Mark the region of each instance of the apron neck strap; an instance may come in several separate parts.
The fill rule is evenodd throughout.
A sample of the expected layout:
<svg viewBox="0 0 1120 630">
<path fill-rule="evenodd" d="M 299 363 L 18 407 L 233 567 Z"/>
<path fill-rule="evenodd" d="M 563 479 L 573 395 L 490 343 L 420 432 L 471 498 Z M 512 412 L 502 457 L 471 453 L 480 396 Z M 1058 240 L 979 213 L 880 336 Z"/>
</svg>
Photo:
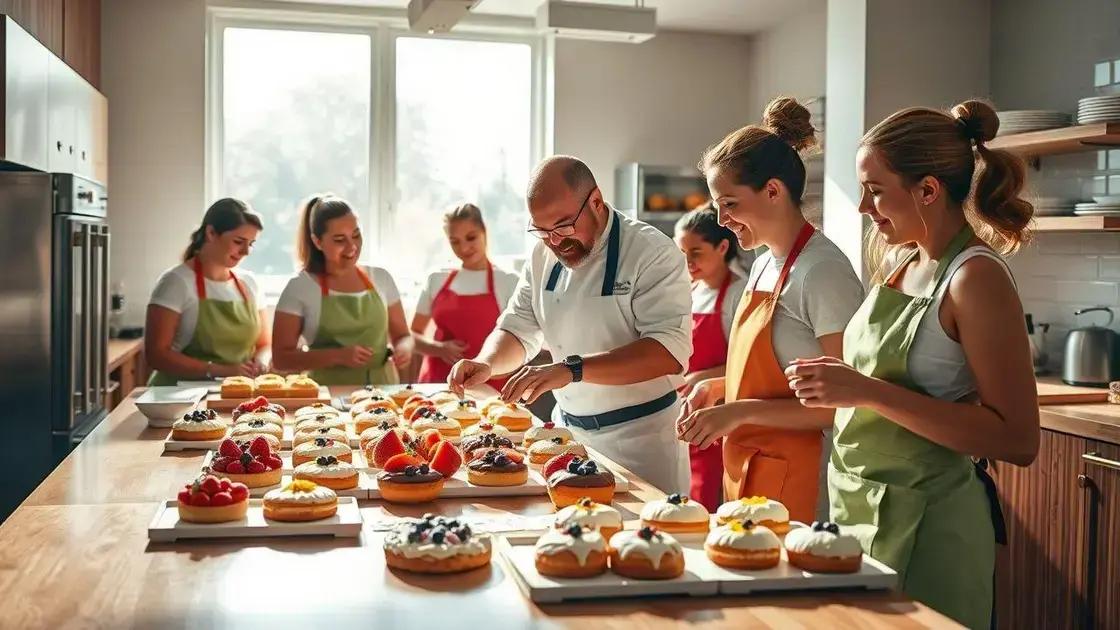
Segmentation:
<svg viewBox="0 0 1120 630">
<path fill-rule="evenodd" d="M 601 296 L 610 296 L 614 294 L 615 283 L 617 275 L 620 254 L 621 230 L 620 226 L 622 218 L 616 211 L 610 210 L 610 219 L 612 223 L 609 231 L 601 292 Z M 562 265 L 558 260 L 552 267 L 545 285 L 545 291 L 554 291 L 563 269 Z M 492 291 L 493 277 L 491 268 L 489 281 Z"/>
<path fill-rule="evenodd" d="M 973 238 L 975 234 L 971 226 L 966 222 L 962 228 L 946 247 L 939 260 L 928 292 L 928 296 L 933 296 L 943 282 L 949 267 L 961 252 L 963 252 L 967 245 Z"/>
<path fill-rule="evenodd" d="M 195 279 L 196 293 L 200 301 L 207 299 L 207 294 L 205 281 L 205 277 L 202 271 L 201 261 L 195 256 L 192 263 Z M 249 302 L 248 296 L 243 286 L 231 269 L 230 272 L 230 277 L 243 300 L 247 303 Z"/>
<path fill-rule="evenodd" d="M 810 223 L 805 222 L 798 234 L 793 246 L 786 259 L 779 274 L 771 294 L 776 297 L 780 295 L 781 291 L 796 260 L 816 230 Z M 751 291 L 755 290 L 763 274 L 759 273 L 754 282 Z M 771 260 L 776 263 L 776 259 L 771 251 Z"/>
<path fill-rule="evenodd" d="M 354 268 L 365 287 L 366 291 L 374 290 L 374 286 L 369 277 L 362 268 L 359 266 Z M 329 290 L 326 272 L 315 275 L 321 290 L 321 296 L 325 297 L 329 295 Z"/>
<path fill-rule="evenodd" d="M 714 311 L 717 315 L 722 314 L 722 309 L 724 301 L 730 285 L 733 274 L 733 272 L 729 269 L 722 283 L 718 292 Z"/>
<path fill-rule="evenodd" d="M 496 296 L 495 290 L 493 268 L 491 263 L 487 260 L 487 294 Z"/>
</svg>

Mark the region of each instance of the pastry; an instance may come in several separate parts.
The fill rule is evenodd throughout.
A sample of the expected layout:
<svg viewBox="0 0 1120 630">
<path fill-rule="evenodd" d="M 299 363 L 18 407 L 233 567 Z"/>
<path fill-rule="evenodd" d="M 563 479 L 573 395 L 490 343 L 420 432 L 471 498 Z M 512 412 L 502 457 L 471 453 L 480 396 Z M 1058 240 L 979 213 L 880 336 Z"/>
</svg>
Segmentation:
<svg viewBox="0 0 1120 630">
<path fill-rule="evenodd" d="M 418 404 L 407 406 L 403 412 L 403 416 L 407 421 L 412 422 L 420 418 L 427 417 L 438 414 L 435 405 L 429 401 L 425 401 Z"/>
<path fill-rule="evenodd" d="M 390 399 L 382 397 L 372 396 L 352 405 L 349 410 L 352 416 L 357 416 L 371 411 L 378 408 L 383 408 L 395 412 L 399 412 L 400 408 Z"/>
<path fill-rule="evenodd" d="M 216 455 L 209 464 L 209 470 L 227 477 L 232 481 L 242 483 L 251 488 L 269 487 L 277 484 L 281 481 L 282 460 L 270 447 L 266 439 L 261 435 L 249 442 L 227 439 L 222 442 Z"/>
<path fill-rule="evenodd" d="M 788 510 L 784 505 L 777 501 L 760 496 L 751 496 L 723 503 L 717 508 L 716 513 L 719 524 L 725 524 L 732 520 L 751 521 L 759 525 L 765 526 L 779 536 L 784 536 L 790 529 Z"/>
<path fill-rule="evenodd" d="M 265 396 L 259 396 L 251 400 L 243 402 L 236 406 L 231 414 L 234 421 L 237 421 L 241 415 L 251 412 L 266 411 L 271 412 L 282 422 L 286 415 L 286 410 L 283 406 L 270 402 Z"/>
<path fill-rule="evenodd" d="M 648 502 L 643 507 L 640 513 L 641 525 L 650 526 L 669 533 L 705 533 L 709 531 L 710 523 L 710 516 L 706 508 L 701 504 L 691 500 L 688 496 L 675 493 L 665 498 Z"/>
<path fill-rule="evenodd" d="M 527 447 L 531 446 L 534 442 L 542 440 L 554 440 L 561 437 L 561 443 L 565 443 L 573 439 L 573 435 L 571 431 L 565 427 L 558 427 L 552 422 L 547 422 L 542 425 L 531 427 L 525 431 L 523 446 Z"/>
<path fill-rule="evenodd" d="M 294 398 L 314 399 L 319 397 L 320 387 L 316 381 L 305 375 L 290 375 L 286 380 L 286 387 L 289 397 Z"/>
<path fill-rule="evenodd" d="M 449 403 L 439 408 L 441 414 L 456 421 L 463 429 L 479 422 L 482 418 L 473 400 L 466 399 Z"/>
<path fill-rule="evenodd" d="M 506 404 L 500 397 L 492 397 L 482 402 L 479 406 L 479 410 L 483 417 L 483 418 L 488 420 L 493 410 Z M 457 396 L 454 400 L 458 400 Z"/>
<path fill-rule="evenodd" d="M 412 423 L 413 431 L 422 432 L 429 429 L 436 429 L 446 437 L 459 437 L 461 434 L 461 427 L 460 423 L 443 415 L 437 413 L 436 415 L 419 418 Z"/>
<path fill-rule="evenodd" d="M 311 441 L 317 438 L 328 438 L 343 442 L 349 442 L 349 436 L 345 430 L 335 427 L 320 426 L 320 427 L 306 428 L 295 433 L 293 437 L 292 444 L 293 449 L 304 443 Z"/>
<path fill-rule="evenodd" d="M 488 487 L 522 485 L 528 481 L 528 469 L 521 454 L 507 449 L 491 449 L 482 456 L 475 459 L 467 465 L 469 483 L 478 486 L 490 486 Z"/>
<path fill-rule="evenodd" d="M 339 461 L 335 456 L 320 456 L 316 460 L 303 463 L 295 467 L 293 474 L 293 479 L 306 479 L 335 490 L 344 490 L 357 487 L 359 480 L 358 472 L 350 463 Z"/>
<path fill-rule="evenodd" d="M 565 528 L 573 524 L 599 530 L 605 540 L 609 540 L 612 536 L 623 528 L 623 520 L 621 514 L 614 508 L 609 505 L 598 503 L 584 496 L 574 504 L 561 509 L 556 513 L 555 524 L 556 528 Z"/>
<path fill-rule="evenodd" d="M 826 573 L 850 573 L 858 571 L 861 567 L 863 551 L 859 542 L 853 535 L 843 533 L 836 523 L 814 521 L 810 527 L 799 527 L 791 530 L 786 536 L 784 542 L 790 564 L 807 571 Z"/>
<path fill-rule="evenodd" d="M 378 488 L 384 501 L 399 503 L 422 503 L 435 500 L 439 495 L 444 485 L 445 477 L 440 473 L 431 469 L 428 463 L 415 456 L 407 454 L 393 456 L 385 465 L 383 471 L 377 475 Z"/>
<path fill-rule="evenodd" d="M 569 578 L 584 578 L 603 574 L 607 570 L 609 554 L 606 541 L 600 531 L 573 523 L 566 526 L 551 529 L 539 538 L 535 546 L 535 565 L 539 574 L 547 576 Z"/>
<path fill-rule="evenodd" d="M 233 399 L 248 398 L 252 396 L 254 391 L 254 383 L 252 379 L 244 376 L 231 376 L 223 379 L 220 390 L 220 397 L 224 399 Z"/>
<path fill-rule="evenodd" d="M 297 432 L 323 427 L 331 427 L 345 430 L 347 422 L 345 418 L 341 416 L 332 414 L 316 414 L 297 417 L 294 430 Z"/>
<path fill-rule="evenodd" d="M 243 422 L 239 422 L 232 427 L 230 435 L 235 438 L 251 435 L 259 435 L 261 434 L 272 435 L 278 439 L 283 438 L 283 428 L 278 424 L 261 419 L 255 419 Z"/>
<path fill-rule="evenodd" d="M 600 503 L 610 503 L 613 499 L 616 484 L 614 476 L 610 470 L 599 467 L 596 461 L 567 454 L 555 457 L 546 463 L 542 473 L 546 480 L 549 495 L 556 508 L 562 508 L 573 504 L 586 497 Z"/>
<path fill-rule="evenodd" d="M 258 438 L 265 440 L 272 453 L 278 453 L 281 449 L 281 441 L 273 435 L 260 433 L 248 433 L 250 434 L 240 435 L 234 439 L 243 450 L 247 450 L 249 445 Z"/>
<path fill-rule="evenodd" d="M 175 421 L 172 426 L 171 439 L 185 441 L 207 441 L 220 439 L 225 436 L 228 428 L 226 423 L 218 417 L 216 412 L 212 409 L 198 409 L 184 415 L 182 419 Z"/>
<path fill-rule="evenodd" d="M 727 524 L 716 528 L 708 534 L 704 546 L 707 556 L 713 563 L 728 568 L 752 570 L 762 570 L 777 566 L 780 560 L 781 542 L 776 534 L 767 527 L 755 524 L 751 521 L 730 520 Z"/>
<path fill-rule="evenodd" d="M 359 436 L 359 448 L 364 451 L 373 443 L 377 442 L 385 433 L 393 429 L 401 428 L 396 423 L 389 421 L 383 421 L 379 424 L 365 429 Z"/>
<path fill-rule="evenodd" d="M 287 522 L 300 522 L 320 520 L 333 516 L 337 513 L 338 497 L 334 490 L 307 480 L 293 480 L 283 487 L 268 491 L 263 498 L 263 514 L 266 519 Z"/>
<path fill-rule="evenodd" d="M 284 377 L 276 374 L 264 374 L 257 377 L 254 381 L 255 390 L 257 394 L 268 397 L 279 398 L 287 397 L 287 392 L 286 381 Z"/>
<path fill-rule="evenodd" d="M 371 385 L 366 385 L 365 387 L 355 390 L 349 394 L 348 399 L 349 403 L 352 405 L 363 400 L 376 396 L 381 398 L 385 397 L 381 390 Z"/>
<path fill-rule="evenodd" d="M 531 464 L 544 464 L 554 457 L 563 454 L 572 454 L 585 458 L 589 457 L 584 445 L 574 441 L 566 441 L 560 436 L 547 440 L 537 440 L 527 448 Z"/>
<path fill-rule="evenodd" d="M 420 393 L 412 388 L 411 383 L 389 394 L 390 399 L 396 404 L 398 408 L 402 408 L 409 398 Z"/>
<path fill-rule="evenodd" d="M 422 394 L 416 394 L 407 399 L 401 407 L 402 409 L 402 413 L 406 413 L 410 410 L 422 405 L 428 404 L 432 404 L 429 398 Z"/>
<path fill-rule="evenodd" d="M 509 438 L 494 434 L 486 434 L 466 439 L 461 442 L 460 446 L 463 453 L 467 460 L 470 461 L 485 454 L 486 451 L 497 448 L 515 450 L 513 442 Z"/>
<path fill-rule="evenodd" d="M 283 424 L 283 417 L 277 413 L 267 409 L 263 408 L 257 410 L 247 411 L 237 415 L 234 419 L 234 425 L 246 423 L 255 420 L 261 420 L 279 425 Z"/>
<path fill-rule="evenodd" d="M 411 432 L 400 428 L 387 431 L 378 441 L 369 444 L 365 450 L 367 461 L 370 467 L 377 468 L 383 468 L 386 462 L 395 455 L 402 454 L 418 455 L 417 444 L 417 437 Z"/>
<path fill-rule="evenodd" d="M 326 415 L 338 416 L 342 413 L 337 409 L 326 403 L 314 403 L 314 404 L 301 407 L 294 412 L 294 416 L 297 420 L 303 416 Z"/>
<path fill-rule="evenodd" d="M 513 432 L 522 432 L 527 430 L 532 427 L 532 416 L 529 410 L 520 404 L 514 403 L 508 403 L 502 406 L 494 408 L 489 415 L 489 419 L 496 424 L 503 426 Z"/>
<path fill-rule="evenodd" d="M 450 573 L 466 571 L 487 566 L 491 561 L 491 546 L 489 537 L 485 535 L 475 535 L 469 526 L 454 519 L 427 514 L 421 519 L 403 524 L 385 537 L 383 544 L 387 565 L 397 569 L 425 573 Z"/>
<path fill-rule="evenodd" d="M 395 426 L 399 423 L 399 417 L 397 413 L 390 409 L 379 407 L 363 413 L 357 414 L 352 414 L 356 433 L 360 434 L 367 429 L 371 427 L 376 426 L 384 422 L 388 422 Z"/>
<path fill-rule="evenodd" d="M 246 516 L 249 503 L 249 489 L 243 484 L 226 479 L 204 474 L 191 483 L 186 485 L 178 494 L 178 516 L 181 521 L 196 523 L 220 523 L 240 520 Z"/>
<path fill-rule="evenodd" d="M 610 568 L 615 574 L 638 579 L 670 579 L 680 576 L 684 570 L 684 557 L 680 544 L 669 534 L 647 526 L 635 531 L 622 531 L 612 536 L 609 541 L 610 553 Z"/>
<path fill-rule="evenodd" d="M 292 466 L 298 466 L 303 463 L 314 460 L 321 456 L 334 456 L 340 461 L 352 463 L 352 449 L 347 441 L 337 441 L 331 438 L 319 437 L 293 448 L 292 457 Z"/>
<path fill-rule="evenodd" d="M 439 407 L 452 402 L 456 402 L 461 399 L 454 393 L 447 390 L 446 390 L 435 393 L 429 397 L 430 402 L 437 407 Z"/>
<path fill-rule="evenodd" d="M 463 430 L 462 436 L 467 437 L 471 437 L 489 434 L 493 434 L 501 436 L 509 436 L 511 432 L 506 428 L 488 421 L 483 421 Z"/>
</svg>

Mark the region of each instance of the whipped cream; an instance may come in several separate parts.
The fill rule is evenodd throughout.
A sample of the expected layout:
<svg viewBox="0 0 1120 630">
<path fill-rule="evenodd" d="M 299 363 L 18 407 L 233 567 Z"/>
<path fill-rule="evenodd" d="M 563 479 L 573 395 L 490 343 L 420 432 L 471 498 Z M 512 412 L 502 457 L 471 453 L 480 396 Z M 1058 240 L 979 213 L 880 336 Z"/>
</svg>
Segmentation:
<svg viewBox="0 0 1120 630">
<path fill-rule="evenodd" d="M 225 428 L 228 426 L 226 422 L 219 418 L 197 421 L 180 419 L 174 422 L 172 426 L 174 430 L 193 432 L 207 432 Z"/>
<path fill-rule="evenodd" d="M 293 447 L 297 447 L 302 444 L 320 437 L 323 437 L 345 442 L 349 439 L 347 433 L 342 429 L 335 427 L 316 427 L 297 431 L 293 437 Z"/>
<path fill-rule="evenodd" d="M 325 446 L 318 446 L 314 440 L 305 442 L 294 448 L 293 454 L 303 457 L 333 456 L 338 457 L 342 455 L 351 453 L 351 448 L 348 443 L 333 441 L 329 444 Z"/>
<path fill-rule="evenodd" d="M 815 531 L 810 527 L 802 527 L 791 530 L 785 537 L 785 548 L 796 553 L 807 553 L 817 556 L 833 558 L 843 558 L 863 555 L 863 551 L 858 539 L 842 531 L 839 535 L 826 531 Z"/>
<path fill-rule="evenodd" d="M 469 427 L 463 431 L 464 437 L 468 437 L 489 434 L 494 434 L 502 436 L 507 436 L 511 433 L 506 427 L 499 425 L 487 423 L 479 423 Z"/>
<path fill-rule="evenodd" d="M 748 528 L 743 526 L 742 522 L 734 521 L 726 525 L 718 527 L 710 532 L 706 538 L 705 545 L 749 551 L 780 551 L 781 542 L 775 533 L 765 526 L 757 525 Z"/>
<path fill-rule="evenodd" d="M 558 444 L 550 440 L 540 440 L 532 442 L 528 448 L 529 455 L 545 455 L 554 456 L 564 454 L 574 454 L 583 457 L 587 457 L 587 453 L 585 447 L 578 442 L 570 441 L 562 444 Z"/>
<path fill-rule="evenodd" d="M 666 498 L 647 502 L 641 510 L 640 518 L 645 521 L 650 521 L 676 523 L 691 523 L 708 522 L 709 514 L 702 504 L 694 501 L 683 499 L 680 504 L 671 503 Z"/>
<path fill-rule="evenodd" d="M 335 491 L 327 487 L 316 485 L 313 490 L 308 491 L 289 489 L 290 485 L 268 491 L 263 497 L 264 501 L 273 501 L 292 504 L 307 505 L 317 505 L 333 503 L 337 501 L 337 495 Z"/>
<path fill-rule="evenodd" d="M 253 426 L 248 423 L 244 423 L 239 422 L 232 429 L 230 433 L 231 437 L 238 438 L 247 435 L 254 434 L 262 434 L 283 435 L 283 430 L 280 425 L 270 422 L 266 422 L 259 426 Z"/>
<path fill-rule="evenodd" d="M 680 544 L 670 534 L 663 532 L 657 531 L 649 541 L 638 536 L 638 531 L 620 531 L 612 536 L 609 542 L 611 548 L 616 549 L 620 557 L 624 559 L 636 554 L 644 555 L 656 570 L 659 567 L 665 554 L 678 555 L 682 553 Z"/>
<path fill-rule="evenodd" d="M 235 424 L 247 423 L 256 420 L 260 420 L 277 424 L 281 424 L 284 420 L 278 413 L 268 410 L 258 410 L 239 414 L 238 418 L 235 420 Z"/>
<path fill-rule="evenodd" d="M 606 542 L 597 530 L 583 530 L 579 537 L 573 536 L 565 530 L 559 529 L 551 529 L 541 536 L 535 546 L 536 552 L 541 555 L 550 556 L 566 551 L 570 552 L 576 556 L 580 566 L 586 565 L 587 559 L 594 550 L 605 554 L 607 550 Z"/>
<path fill-rule="evenodd" d="M 598 530 L 604 527 L 621 529 L 623 522 L 621 515 L 616 509 L 610 506 L 597 503 L 592 503 L 590 507 L 585 507 L 578 503 L 566 507 L 557 512 L 555 518 L 556 527 L 565 527 L 572 524 L 576 524 Z"/>
<path fill-rule="evenodd" d="M 340 411 L 325 403 L 317 403 L 306 406 L 297 409 L 294 415 L 297 418 L 308 415 L 317 415 L 321 414 L 326 415 L 332 415 L 336 416 L 340 414 Z"/>
<path fill-rule="evenodd" d="M 312 477 L 325 478 L 345 478 L 350 477 L 356 474 L 356 470 L 350 463 L 339 461 L 334 464 L 320 465 L 314 460 L 298 465 L 293 472 L 293 478 L 300 478 Z"/>
<path fill-rule="evenodd" d="M 434 416 L 426 418 L 419 419 L 413 422 L 412 428 L 418 432 L 430 429 L 447 430 L 460 428 L 460 423 L 449 417 Z"/>
<path fill-rule="evenodd" d="M 750 520 L 756 523 L 767 521 L 778 523 L 788 522 L 789 516 L 787 508 L 779 502 L 765 497 L 746 497 L 724 503 L 717 508 L 716 514 L 722 523 L 735 519 L 746 521 Z"/>
<path fill-rule="evenodd" d="M 475 555 L 487 552 L 490 548 L 491 544 L 489 536 L 476 534 L 471 536 L 465 543 L 451 543 L 445 542 L 437 544 L 429 540 L 409 543 L 407 536 L 407 530 L 390 532 L 384 540 L 384 548 L 388 550 L 408 558 L 427 558 L 444 559 L 459 555 Z"/>
<path fill-rule="evenodd" d="M 569 441 L 573 439 L 573 435 L 571 431 L 564 427 L 556 427 L 534 426 L 525 431 L 524 441 L 528 444 L 541 440 L 551 440 L 557 437 L 563 438 L 565 442 Z"/>
</svg>

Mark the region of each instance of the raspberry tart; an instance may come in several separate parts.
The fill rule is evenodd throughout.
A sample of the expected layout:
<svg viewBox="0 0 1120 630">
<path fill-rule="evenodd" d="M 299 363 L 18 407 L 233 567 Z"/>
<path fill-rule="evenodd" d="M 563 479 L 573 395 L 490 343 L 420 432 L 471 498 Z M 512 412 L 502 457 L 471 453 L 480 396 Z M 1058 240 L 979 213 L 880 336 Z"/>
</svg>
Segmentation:
<svg viewBox="0 0 1120 630">
<path fill-rule="evenodd" d="M 225 437 L 228 427 L 226 423 L 218 417 L 217 413 L 212 409 L 199 409 L 188 413 L 173 423 L 171 436 L 173 440 L 192 441 L 204 441 L 217 440 Z"/>
<path fill-rule="evenodd" d="M 440 574 L 468 571 L 488 565 L 491 559 L 491 542 L 488 535 L 475 535 L 469 526 L 454 519 L 426 514 L 421 519 L 403 524 L 385 537 L 383 546 L 388 566 L 405 571 Z"/>
<path fill-rule="evenodd" d="M 267 440 L 260 436 L 249 442 L 238 442 L 232 439 L 226 439 L 221 444 L 217 455 L 210 461 L 209 470 L 227 477 L 232 481 L 242 483 L 251 488 L 258 488 L 276 485 L 281 481 L 282 460 L 270 447 Z"/>
<path fill-rule="evenodd" d="M 569 525 L 548 530 L 538 540 L 535 546 L 535 567 L 541 575 L 566 578 L 588 578 L 607 572 L 609 553 L 607 542 L 598 530 L 583 527 L 574 523 Z"/>
<path fill-rule="evenodd" d="M 524 456 L 514 450 L 506 449 L 490 449 L 467 465 L 469 483 L 478 486 L 500 487 L 521 485 L 526 483 L 528 479 L 528 468 L 524 461 Z"/>
<path fill-rule="evenodd" d="M 315 460 L 321 456 L 334 456 L 340 461 L 352 463 L 352 450 L 348 441 L 337 441 L 331 438 L 318 437 L 309 442 L 305 442 L 293 449 L 292 456 L 293 466 L 298 466 L 306 462 Z"/>
<path fill-rule="evenodd" d="M 559 455 L 546 463 L 542 473 L 546 480 L 549 495 L 556 508 L 562 508 L 574 504 L 585 497 L 589 498 L 599 503 L 609 504 L 613 499 L 616 483 L 613 473 L 605 468 L 600 468 L 595 461 L 571 455 Z"/>
<path fill-rule="evenodd" d="M 249 492 L 248 487 L 241 483 L 233 482 L 227 478 L 219 478 L 213 475 L 203 474 L 192 483 L 186 485 L 178 494 L 178 512 L 180 520 L 193 523 L 222 523 L 243 519 L 247 513 Z"/>
<path fill-rule="evenodd" d="M 333 516 L 337 513 L 338 497 L 334 490 L 307 480 L 293 480 L 283 487 L 271 490 L 263 496 L 263 511 L 265 519 L 287 522 L 302 522 L 320 520 Z"/>
<path fill-rule="evenodd" d="M 354 488 L 358 486 L 359 478 L 358 472 L 350 463 L 338 460 L 335 456 L 320 456 L 316 460 L 297 465 L 293 472 L 293 479 L 305 479 L 335 490 L 345 490 Z"/>
<path fill-rule="evenodd" d="M 242 415 L 253 412 L 269 412 L 276 415 L 278 424 L 286 417 L 286 409 L 282 406 L 275 403 L 271 403 L 265 396 L 259 396 L 251 400 L 241 403 L 232 411 L 232 418 L 236 422 Z"/>
</svg>

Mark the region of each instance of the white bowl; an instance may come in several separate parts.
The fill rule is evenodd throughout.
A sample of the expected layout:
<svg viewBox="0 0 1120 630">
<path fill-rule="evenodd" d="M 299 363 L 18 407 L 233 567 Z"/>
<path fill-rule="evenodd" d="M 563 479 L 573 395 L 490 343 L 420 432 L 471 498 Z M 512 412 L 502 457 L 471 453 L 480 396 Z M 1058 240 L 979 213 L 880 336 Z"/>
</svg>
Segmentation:
<svg viewBox="0 0 1120 630">
<path fill-rule="evenodd" d="M 169 427 L 172 423 L 185 414 L 195 409 L 207 394 L 206 388 L 184 388 L 176 386 L 155 386 L 149 388 L 138 397 L 135 401 L 136 406 L 149 421 L 149 426 L 161 428 Z"/>
</svg>

